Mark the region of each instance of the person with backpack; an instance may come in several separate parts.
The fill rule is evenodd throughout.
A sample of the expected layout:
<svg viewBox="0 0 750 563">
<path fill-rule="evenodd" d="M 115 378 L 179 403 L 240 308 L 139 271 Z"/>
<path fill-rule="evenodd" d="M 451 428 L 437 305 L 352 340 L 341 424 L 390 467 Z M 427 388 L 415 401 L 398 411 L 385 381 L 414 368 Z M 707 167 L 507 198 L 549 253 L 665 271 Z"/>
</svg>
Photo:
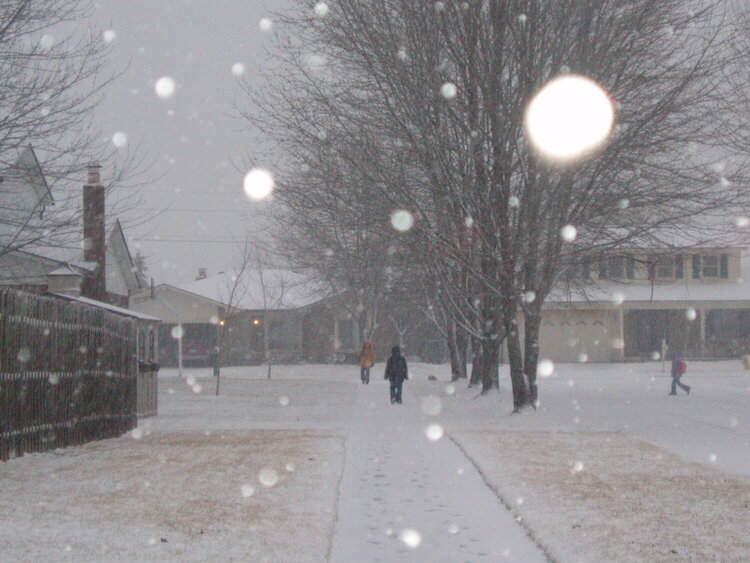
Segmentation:
<svg viewBox="0 0 750 563">
<path fill-rule="evenodd" d="M 359 353 L 359 362 L 361 381 L 364 384 L 369 384 L 370 374 L 370 370 L 373 366 L 375 362 L 375 356 L 373 348 L 373 344 L 370 340 L 365 340 Z"/>
<path fill-rule="evenodd" d="M 679 387 L 685 391 L 689 396 L 691 390 L 690 386 L 681 383 L 680 379 L 687 369 L 687 364 L 684 360 L 680 358 L 677 351 L 670 351 L 668 354 L 667 359 L 671 359 L 671 367 L 672 385 L 670 395 L 677 395 L 676 387 Z"/>
<path fill-rule="evenodd" d="M 397 403 L 402 404 L 402 388 L 404 380 L 408 380 L 408 369 L 406 359 L 401 355 L 399 346 L 392 347 L 391 355 L 387 362 L 385 372 L 385 379 L 390 381 L 390 396 L 391 404 Z"/>
</svg>

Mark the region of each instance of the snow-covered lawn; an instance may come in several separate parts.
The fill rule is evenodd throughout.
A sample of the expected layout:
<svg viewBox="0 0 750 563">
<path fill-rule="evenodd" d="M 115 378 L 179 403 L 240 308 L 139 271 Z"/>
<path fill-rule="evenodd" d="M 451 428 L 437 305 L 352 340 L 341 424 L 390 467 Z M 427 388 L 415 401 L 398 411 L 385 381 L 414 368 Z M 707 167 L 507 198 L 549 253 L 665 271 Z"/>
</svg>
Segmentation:
<svg viewBox="0 0 750 563">
<path fill-rule="evenodd" d="M 160 378 L 159 417 L 141 420 L 138 432 L 115 439 L 15 459 L 0 466 L 0 561 L 344 561 L 360 545 L 360 560 L 392 561 L 515 560 L 513 554 L 540 547 L 560 561 L 750 561 L 750 378 L 738 362 L 691 363 L 685 381 L 694 387 L 690 396 L 667 397 L 670 381 L 659 364 L 561 365 L 554 376 L 541 381 L 539 410 L 512 416 L 507 373 L 501 373 L 501 392 L 480 397 L 463 383 L 448 384 L 448 366 L 412 364 L 402 406 L 389 406 L 381 364 L 374 368 L 371 386 L 360 386 L 357 369 L 350 366 L 274 366 L 270 381 L 263 366 L 222 368 L 220 397 L 214 396 L 215 382 L 208 369 L 185 370 L 189 383 L 176 377 L 175 370 L 164 370 Z M 485 526 L 462 506 L 466 493 L 448 494 L 455 487 L 478 497 L 469 500 L 479 518 L 509 507 L 511 514 L 497 530 Z M 398 539 L 401 525 L 421 533 L 422 543 L 414 548 Z M 441 424 L 447 435 L 431 443 L 424 430 L 431 424 Z M 455 465 L 442 470 L 435 463 Z"/>
</svg>

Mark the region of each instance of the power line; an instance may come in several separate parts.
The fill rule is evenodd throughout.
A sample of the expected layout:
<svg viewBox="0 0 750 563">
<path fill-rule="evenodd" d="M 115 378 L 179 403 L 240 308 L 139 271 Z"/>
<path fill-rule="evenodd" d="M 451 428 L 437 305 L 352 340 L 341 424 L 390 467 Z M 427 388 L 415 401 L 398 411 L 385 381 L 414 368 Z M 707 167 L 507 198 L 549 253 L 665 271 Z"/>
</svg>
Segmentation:
<svg viewBox="0 0 750 563">
<path fill-rule="evenodd" d="M 236 214 L 248 212 L 252 210 L 251 207 L 245 210 L 241 209 L 186 209 L 176 209 L 168 208 L 157 211 L 159 213 L 176 212 L 199 213 L 231 213 Z M 132 209 L 138 210 L 147 211 L 152 211 L 154 208 L 142 208 L 136 207 Z"/>
<path fill-rule="evenodd" d="M 134 238 L 134 242 L 157 242 L 180 243 L 189 243 L 194 244 L 194 243 L 217 244 L 239 243 L 240 241 L 233 239 L 221 239 L 199 238 L 192 239 L 188 238 L 166 238 L 162 237 L 160 238 Z"/>
</svg>

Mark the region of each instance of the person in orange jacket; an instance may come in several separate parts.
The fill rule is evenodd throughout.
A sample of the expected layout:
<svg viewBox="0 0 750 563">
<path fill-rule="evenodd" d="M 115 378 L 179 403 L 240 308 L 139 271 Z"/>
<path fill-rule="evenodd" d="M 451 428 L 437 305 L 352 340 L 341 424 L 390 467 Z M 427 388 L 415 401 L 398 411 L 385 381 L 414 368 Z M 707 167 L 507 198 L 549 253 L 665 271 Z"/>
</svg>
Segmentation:
<svg viewBox="0 0 750 563">
<path fill-rule="evenodd" d="M 359 353 L 359 361 L 361 380 L 362 384 L 369 384 L 370 374 L 370 370 L 373 366 L 375 362 L 375 356 L 372 342 L 368 340 L 364 341 L 361 349 Z"/>
</svg>

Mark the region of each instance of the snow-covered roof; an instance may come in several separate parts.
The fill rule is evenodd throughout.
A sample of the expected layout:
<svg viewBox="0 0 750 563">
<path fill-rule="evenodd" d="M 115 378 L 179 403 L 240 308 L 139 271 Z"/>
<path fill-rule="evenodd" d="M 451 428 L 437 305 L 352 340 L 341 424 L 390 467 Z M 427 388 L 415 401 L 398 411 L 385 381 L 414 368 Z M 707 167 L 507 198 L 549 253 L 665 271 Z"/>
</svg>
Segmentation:
<svg viewBox="0 0 750 563">
<path fill-rule="evenodd" d="M 55 276 L 82 275 L 81 271 L 70 264 L 67 263 L 52 271 L 47 274 L 49 276 Z"/>
<path fill-rule="evenodd" d="M 137 272 L 129 250 L 122 226 L 118 218 L 116 219 L 108 237 L 106 247 L 106 260 L 105 264 L 106 272 L 107 288 L 109 292 L 124 295 L 134 292 L 145 287 L 146 283 Z"/>
<path fill-rule="evenodd" d="M 88 305 L 97 307 L 108 311 L 142 320 L 155 321 L 161 322 L 161 319 L 147 315 L 138 312 L 95 300 L 84 297 L 67 295 L 58 293 L 49 293 L 56 297 L 78 302 Z"/>
<path fill-rule="evenodd" d="M 225 306 L 230 305 L 235 309 L 252 310 L 289 310 L 304 307 L 320 300 L 320 295 L 311 290 L 305 277 L 292 271 L 281 269 L 264 269 L 262 270 L 247 270 L 239 281 L 234 273 L 225 272 L 188 283 L 176 286 L 179 289 L 212 300 Z M 232 298 L 232 289 L 237 285 Z"/>
</svg>

